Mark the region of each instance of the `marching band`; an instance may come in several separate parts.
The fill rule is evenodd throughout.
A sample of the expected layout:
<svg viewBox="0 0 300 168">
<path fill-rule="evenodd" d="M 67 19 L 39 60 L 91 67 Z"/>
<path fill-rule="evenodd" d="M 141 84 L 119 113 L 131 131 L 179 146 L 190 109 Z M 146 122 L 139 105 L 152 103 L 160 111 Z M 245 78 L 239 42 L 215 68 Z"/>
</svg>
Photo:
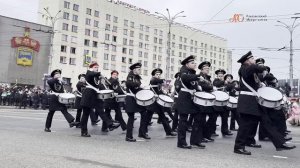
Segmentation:
<svg viewBox="0 0 300 168">
<path fill-rule="evenodd" d="M 292 138 L 287 138 L 283 94 L 279 91 L 278 82 L 268 67 L 264 65 L 265 59 L 255 59 L 250 50 L 237 61 L 242 64 L 238 72 L 239 81 L 233 80 L 233 76 L 222 69 L 215 71 L 216 77 L 213 82 L 209 73 L 212 64 L 206 60 L 198 65 L 200 73 L 196 72 L 197 67 L 194 56 L 190 56 L 181 61 L 180 71 L 175 75 L 174 90 L 172 94 L 163 89 L 164 79 L 161 79 L 162 69 L 156 68 L 151 72 L 152 77 L 149 87 L 142 87 L 141 78 L 141 63 L 132 64 L 124 86 L 118 80 L 118 71 L 112 71 L 110 79 L 104 78 L 98 70 L 99 66 L 95 61 L 91 63 L 86 73 L 78 76 L 76 96 L 65 92 L 61 80 L 61 70 L 54 70 L 51 74 L 52 79 L 48 80 L 51 95 L 49 111 L 45 127 L 45 132 L 50 132 L 51 122 L 55 111 L 60 110 L 63 114 L 71 127 L 81 128 L 81 137 L 90 137 L 87 126 L 89 115 L 93 126 L 98 123 L 98 115 L 102 120 L 102 131 L 107 132 L 116 129 L 120 126 L 126 133 L 125 141 L 136 142 L 133 132 L 135 113 L 140 113 L 140 123 L 138 137 L 149 140 L 148 130 L 153 114 L 157 114 L 167 136 L 177 137 L 177 147 L 185 149 L 197 148 L 202 149 L 206 147 L 203 143 L 215 142 L 213 136 L 220 136 L 216 134 L 217 118 L 221 116 L 221 132 L 223 136 L 233 136 L 232 130 L 237 132 L 233 153 L 251 155 L 250 151 L 246 150 L 245 146 L 257 148 L 261 147 L 254 138 L 259 127 L 259 140 L 271 140 L 277 151 L 292 149 L 296 147 L 286 144 Z M 67 110 L 66 105 L 74 103 L 77 110 L 76 120 Z M 128 122 L 124 121 L 121 111 L 122 107 L 128 115 Z M 165 113 L 169 114 L 173 122 L 171 127 Z M 189 130 L 191 132 L 188 144 L 186 137 Z M 115 110 L 115 120 L 111 115 L 111 110 Z M 230 125 L 227 121 L 231 113 Z M 239 125 L 237 130 L 236 123 Z"/>
</svg>

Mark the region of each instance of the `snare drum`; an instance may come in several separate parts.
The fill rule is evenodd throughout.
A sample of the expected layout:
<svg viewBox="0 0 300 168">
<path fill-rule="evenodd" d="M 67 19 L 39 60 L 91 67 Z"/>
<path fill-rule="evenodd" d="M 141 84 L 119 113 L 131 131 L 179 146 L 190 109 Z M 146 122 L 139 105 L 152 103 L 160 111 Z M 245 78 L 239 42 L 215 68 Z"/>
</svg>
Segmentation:
<svg viewBox="0 0 300 168">
<path fill-rule="evenodd" d="M 213 106 L 214 104 L 214 102 L 216 98 L 214 95 L 206 92 L 197 92 L 193 94 L 195 95 L 194 96 L 193 100 L 195 104 L 203 106 Z"/>
<path fill-rule="evenodd" d="M 154 95 L 153 91 L 149 90 L 141 90 L 137 92 L 135 96 L 136 100 L 136 103 L 141 106 L 148 106 L 154 103 L 156 99 Z"/>
<path fill-rule="evenodd" d="M 230 98 L 228 94 L 228 93 L 221 91 L 215 91 L 211 93 L 214 95 L 215 95 L 216 99 L 214 103 L 215 106 L 227 106 L 228 102 L 229 102 L 229 98 Z"/>
<path fill-rule="evenodd" d="M 75 102 L 75 98 L 77 97 L 73 94 L 69 93 L 62 93 L 58 95 L 58 100 L 60 103 L 69 105 L 70 104 L 74 104 Z"/>
<path fill-rule="evenodd" d="M 230 96 L 229 101 L 227 105 L 227 107 L 232 108 L 237 108 L 238 99 L 235 97 Z"/>
<path fill-rule="evenodd" d="M 116 97 L 116 101 L 119 102 L 125 102 L 126 95 L 117 95 Z"/>
<path fill-rule="evenodd" d="M 265 107 L 271 108 L 275 108 L 280 106 L 281 104 L 282 99 L 283 101 L 283 96 L 281 92 L 276 89 L 269 87 L 262 87 L 264 88 L 259 88 L 257 92 L 259 96 L 257 99 L 259 104 Z"/>
<path fill-rule="evenodd" d="M 158 96 L 157 100 L 156 100 L 158 104 L 164 107 L 165 107 L 169 108 L 173 106 L 174 101 L 170 96 L 161 94 L 162 95 L 158 95 Z"/>
<path fill-rule="evenodd" d="M 97 98 L 99 99 L 106 100 L 104 99 L 109 99 L 114 97 L 114 91 L 112 90 L 102 90 L 98 91 L 98 93 Z"/>
</svg>

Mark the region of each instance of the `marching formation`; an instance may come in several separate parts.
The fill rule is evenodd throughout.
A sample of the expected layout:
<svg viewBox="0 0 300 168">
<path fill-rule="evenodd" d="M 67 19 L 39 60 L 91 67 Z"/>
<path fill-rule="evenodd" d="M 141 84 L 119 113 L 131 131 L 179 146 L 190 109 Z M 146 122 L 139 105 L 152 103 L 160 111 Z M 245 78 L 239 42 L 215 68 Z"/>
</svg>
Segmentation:
<svg viewBox="0 0 300 168">
<path fill-rule="evenodd" d="M 185 149 L 198 148 L 202 149 L 206 147 L 204 143 L 215 142 L 213 137 L 219 136 L 216 131 L 218 115 L 221 119 L 221 132 L 223 136 L 233 136 L 232 130 L 237 132 L 234 148 L 234 153 L 248 155 L 252 154 L 245 147 L 259 148 L 262 146 L 256 143 L 255 137 L 258 129 L 259 140 L 271 140 L 277 151 L 296 148 L 285 143 L 292 139 L 287 137 L 286 118 L 285 114 L 286 98 L 278 86 L 278 81 L 270 71 L 270 68 L 264 65 L 265 59 L 255 59 L 250 51 L 238 60 L 241 66 L 238 72 L 239 80 L 233 80 L 233 76 L 222 69 L 215 71 L 216 77 L 213 82 L 209 74 L 211 63 L 206 60 L 197 66 L 194 56 L 189 56 L 182 61 L 180 72 L 175 74 L 174 90 L 171 94 L 163 88 L 164 80 L 160 78 L 163 72 L 159 67 L 151 72 L 152 78 L 148 87 L 143 87 L 141 80 L 141 63 L 132 64 L 126 81 L 118 81 L 118 71 L 112 71 L 109 79 L 102 76 L 97 63 L 93 62 L 85 74 L 79 74 L 76 94 L 65 93 L 61 79 L 62 70 L 54 70 L 51 74 L 52 79 L 48 81 L 50 93 L 49 111 L 45 127 L 45 132 L 51 132 L 51 123 L 55 111 L 61 111 L 71 127 L 81 128 L 81 137 L 91 137 L 88 131 L 87 123 L 89 117 L 93 126 L 100 121 L 98 117 L 102 119 L 102 132 L 112 131 L 119 127 L 126 132 L 125 140 L 129 142 L 136 142 L 133 133 L 135 113 L 140 113 L 140 123 L 137 137 L 150 140 L 148 126 L 152 124 L 152 117 L 155 112 L 159 116 L 158 120 L 163 126 L 166 136 L 171 137 L 177 137 L 177 147 Z M 77 111 L 76 119 L 68 112 L 66 105 L 75 103 Z M 128 122 L 124 121 L 121 110 L 123 108 L 128 116 Z M 186 140 L 187 132 L 190 132 L 189 144 Z M 111 110 L 115 110 L 115 119 L 110 114 Z M 170 126 L 169 116 L 173 122 Z M 231 113 L 230 123 L 227 122 Z M 196 72 L 198 67 L 200 73 Z"/>
</svg>

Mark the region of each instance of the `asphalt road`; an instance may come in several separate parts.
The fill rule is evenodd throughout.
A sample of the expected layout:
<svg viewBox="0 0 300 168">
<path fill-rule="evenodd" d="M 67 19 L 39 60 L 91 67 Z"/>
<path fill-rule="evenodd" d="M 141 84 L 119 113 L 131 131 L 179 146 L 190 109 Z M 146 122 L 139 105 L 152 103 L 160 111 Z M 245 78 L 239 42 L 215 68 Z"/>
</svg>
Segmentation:
<svg viewBox="0 0 300 168">
<path fill-rule="evenodd" d="M 222 136 L 217 137 L 214 143 L 208 143 L 206 149 L 195 149 L 187 150 L 176 148 L 176 138 L 166 138 L 162 125 L 156 124 L 156 119 L 148 131 L 152 139 L 148 141 L 140 140 L 135 143 L 130 143 L 125 141 L 125 134 L 119 129 L 105 134 L 101 132 L 101 126 L 90 126 L 89 131 L 92 135 L 91 139 L 80 137 L 80 129 L 72 128 L 68 128 L 68 124 L 59 111 L 54 116 L 51 133 L 47 133 L 43 131 L 47 112 L 43 110 L 19 109 L 0 107 L 0 168 L 7 168 L 78 168 L 100 167 L 111 168 L 129 168 L 133 167 L 150 168 L 170 167 L 171 168 L 181 167 L 192 168 L 249 168 L 298 168 L 300 164 L 300 127 L 288 127 L 292 132 L 293 139 L 291 143 L 295 144 L 299 147 L 290 151 L 285 151 L 277 152 L 271 142 L 258 142 L 264 146 L 260 149 L 248 149 L 252 152 L 251 156 L 238 155 L 233 153 L 234 137 L 223 138 Z M 137 129 L 139 124 L 137 119 L 135 125 L 134 136 L 137 137 Z M 122 115 L 127 119 L 126 113 Z M 70 112 L 75 116 L 75 111 Z M 219 126 L 217 132 L 220 133 Z"/>
</svg>

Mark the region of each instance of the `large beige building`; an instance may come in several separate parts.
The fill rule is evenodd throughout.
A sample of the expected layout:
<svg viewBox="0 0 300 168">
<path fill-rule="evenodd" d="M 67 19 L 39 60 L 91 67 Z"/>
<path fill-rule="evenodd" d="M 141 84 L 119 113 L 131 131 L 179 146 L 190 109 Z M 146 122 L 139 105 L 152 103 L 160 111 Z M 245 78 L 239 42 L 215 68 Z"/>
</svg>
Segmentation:
<svg viewBox="0 0 300 168">
<path fill-rule="evenodd" d="M 74 86 L 77 82 L 77 75 L 87 70 L 86 62 L 94 60 L 100 63 L 101 71 L 105 76 L 109 77 L 111 70 L 118 70 L 120 73 L 120 79 L 125 80 L 128 73 L 129 67 L 132 63 L 139 62 L 143 64 L 143 68 L 142 78 L 146 84 L 151 77 L 151 71 L 155 68 L 162 68 L 165 72 L 166 66 L 168 31 L 168 25 L 167 21 L 145 10 L 120 1 L 106 0 L 40 0 L 39 9 L 40 13 L 45 13 L 45 8 L 52 16 L 61 11 L 57 16 L 62 17 L 55 24 L 55 33 L 53 43 L 53 56 L 51 69 L 59 68 L 63 70 L 63 76 L 70 79 Z M 180 61 L 190 55 L 196 55 L 198 63 L 207 60 L 212 62 L 212 72 L 219 68 L 228 69 L 227 48 L 227 43 L 226 39 L 180 24 L 175 23 L 171 29 L 171 60 L 170 75 L 173 77 L 175 73 L 179 71 L 180 67 Z M 50 25 L 51 21 L 41 14 L 39 16 L 39 22 L 43 24 Z"/>
</svg>

